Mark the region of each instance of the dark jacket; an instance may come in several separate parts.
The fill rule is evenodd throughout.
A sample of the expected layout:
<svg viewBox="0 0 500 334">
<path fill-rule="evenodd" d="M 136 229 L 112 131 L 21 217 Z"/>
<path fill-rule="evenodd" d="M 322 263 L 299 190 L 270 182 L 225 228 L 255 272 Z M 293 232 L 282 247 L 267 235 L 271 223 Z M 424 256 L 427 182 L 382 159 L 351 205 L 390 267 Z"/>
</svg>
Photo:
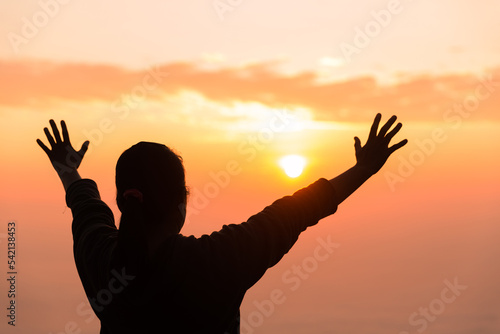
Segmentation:
<svg viewBox="0 0 500 334">
<path fill-rule="evenodd" d="M 120 265 L 117 259 L 118 232 L 111 209 L 102 201 L 95 182 L 90 179 L 82 179 L 71 184 L 66 193 L 66 204 L 71 208 L 73 216 L 72 230 L 73 234 L 75 263 L 86 294 L 94 311 L 101 322 L 101 334 L 147 333 L 239 333 L 239 308 L 246 291 L 260 279 L 267 269 L 275 265 L 293 246 L 301 232 L 337 210 L 337 202 L 334 189 L 329 180 L 321 179 L 289 196 L 285 196 L 241 224 L 224 225 L 220 231 L 199 237 L 178 235 L 168 237 L 153 258 L 136 273 L 128 272 L 126 267 Z"/>
</svg>

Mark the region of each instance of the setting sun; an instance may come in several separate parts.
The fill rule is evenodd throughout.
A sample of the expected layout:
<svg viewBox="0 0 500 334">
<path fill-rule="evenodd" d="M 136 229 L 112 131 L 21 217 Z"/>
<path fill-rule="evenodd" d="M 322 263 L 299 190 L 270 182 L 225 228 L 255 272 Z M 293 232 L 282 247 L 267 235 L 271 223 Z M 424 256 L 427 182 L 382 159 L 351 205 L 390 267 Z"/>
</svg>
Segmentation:
<svg viewBox="0 0 500 334">
<path fill-rule="evenodd" d="M 216 0 L 198 1 L 0 0 L 0 119 L 0 185 L 0 255 L 5 277 L 0 285 L 1 334 L 121 332 L 148 333 L 157 321 L 177 332 L 269 334 L 336 333 L 362 334 L 415 333 L 500 334 L 500 241 L 500 33 L 500 0 L 466 1 L 374 1 L 256 1 Z M 160 154 L 149 162 L 136 158 L 117 187 L 117 161 L 126 150 L 141 142 L 160 144 Z M 140 246 L 119 255 L 117 243 L 134 221 L 160 222 L 168 218 L 169 225 L 150 224 L 138 234 Z M 59 160 L 55 164 L 37 140 L 48 147 L 65 133 L 56 134 L 50 120 L 61 130 L 64 119 L 74 149 L 61 146 L 51 155 Z M 148 259 L 136 281 L 121 255 L 134 255 L 133 270 L 141 247 Z M 149 306 L 124 320 L 127 301 Z M 409 143 L 388 156 L 379 153 L 406 139 Z M 366 145 L 368 138 L 383 137 L 393 136 L 381 145 Z M 77 152 L 85 141 L 90 143 L 84 157 Z M 77 174 L 83 179 L 80 183 L 72 164 L 81 160 Z M 381 129 L 393 115 L 398 117 L 391 126 Z M 377 114 L 382 114 L 376 132 L 373 122 Z M 156 199 L 150 190 L 165 188 Z M 369 154 L 371 146 L 382 150 Z M 90 245 L 81 239 L 100 241 Z"/>
<path fill-rule="evenodd" d="M 303 157 L 299 155 L 287 155 L 280 159 L 279 163 L 282 168 L 287 175 L 292 178 L 295 178 L 301 175 L 306 164 L 306 159 Z"/>
</svg>

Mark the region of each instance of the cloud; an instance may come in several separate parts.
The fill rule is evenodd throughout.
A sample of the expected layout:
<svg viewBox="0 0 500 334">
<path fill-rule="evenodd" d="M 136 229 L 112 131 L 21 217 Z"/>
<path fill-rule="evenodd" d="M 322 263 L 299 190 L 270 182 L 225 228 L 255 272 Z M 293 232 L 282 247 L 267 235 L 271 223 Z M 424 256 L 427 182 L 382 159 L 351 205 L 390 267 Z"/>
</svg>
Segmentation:
<svg viewBox="0 0 500 334">
<path fill-rule="evenodd" d="M 448 110 L 458 105 L 477 120 L 499 119 L 500 95 L 500 68 L 484 73 L 482 77 L 469 74 L 452 74 L 444 76 L 422 75 L 418 77 L 402 77 L 399 83 L 391 85 L 382 85 L 369 76 L 320 85 L 314 72 L 304 72 L 293 75 L 286 75 L 278 71 L 276 62 L 259 63 L 238 67 L 225 67 L 209 70 L 202 68 L 199 64 L 184 62 L 166 64 L 146 70 L 133 71 L 110 65 L 64 64 L 40 61 L 0 61 L 0 76 L 3 82 L 0 94 L 0 105 L 11 107 L 49 107 L 58 101 L 67 100 L 75 102 L 104 101 L 112 102 L 144 84 L 144 77 L 160 73 L 163 77 L 154 93 L 148 94 L 147 98 L 161 101 L 164 97 L 178 94 L 184 91 L 192 91 L 202 95 L 209 100 L 229 106 L 236 102 L 257 102 L 273 108 L 283 108 L 289 106 L 303 107 L 313 111 L 317 120 L 340 121 L 368 120 L 377 112 L 400 115 L 406 120 L 441 121 Z M 479 103 L 473 106 L 474 99 Z"/>
</svg>

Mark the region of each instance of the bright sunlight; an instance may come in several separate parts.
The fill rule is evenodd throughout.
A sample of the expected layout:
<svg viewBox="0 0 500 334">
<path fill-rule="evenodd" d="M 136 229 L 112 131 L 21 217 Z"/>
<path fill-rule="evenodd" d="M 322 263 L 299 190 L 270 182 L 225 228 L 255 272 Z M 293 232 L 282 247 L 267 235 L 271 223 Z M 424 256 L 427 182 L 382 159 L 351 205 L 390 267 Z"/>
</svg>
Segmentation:
<svg viewBox="0 0 500 334">
<path fill-rule="evenodd" d="M 287 175 L 292 178 L 295 178 L 301 175 L 306 164 L 306 159 L 303 157 L 299 155 L 287 155 L 280 159 L 279 163 L 282 168 Z"/>
</svg>

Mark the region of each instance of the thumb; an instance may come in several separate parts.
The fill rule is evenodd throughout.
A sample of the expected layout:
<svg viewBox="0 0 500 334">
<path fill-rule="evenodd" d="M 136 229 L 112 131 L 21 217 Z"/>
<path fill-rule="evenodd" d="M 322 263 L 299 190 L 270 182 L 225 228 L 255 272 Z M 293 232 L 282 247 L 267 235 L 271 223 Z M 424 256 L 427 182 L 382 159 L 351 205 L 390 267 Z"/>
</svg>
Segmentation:
<svg viewBox="0 0 500 334">
<path fill-rule="evenodd" d="M 87 150 L 88 150 L 89 144 L 90 142 L 88 140 L 83 143 L 81 148 L 79 152 L 77 153 L 83 157 Z"/>
<path fill-rule="evenodd" d="M 361 144 L 360 140 L 357 136 L 355 137 L 354 138 L 355 144 L 354 142 L 355 151 L 358 152 L 361 148 Z"/>
</svg>

